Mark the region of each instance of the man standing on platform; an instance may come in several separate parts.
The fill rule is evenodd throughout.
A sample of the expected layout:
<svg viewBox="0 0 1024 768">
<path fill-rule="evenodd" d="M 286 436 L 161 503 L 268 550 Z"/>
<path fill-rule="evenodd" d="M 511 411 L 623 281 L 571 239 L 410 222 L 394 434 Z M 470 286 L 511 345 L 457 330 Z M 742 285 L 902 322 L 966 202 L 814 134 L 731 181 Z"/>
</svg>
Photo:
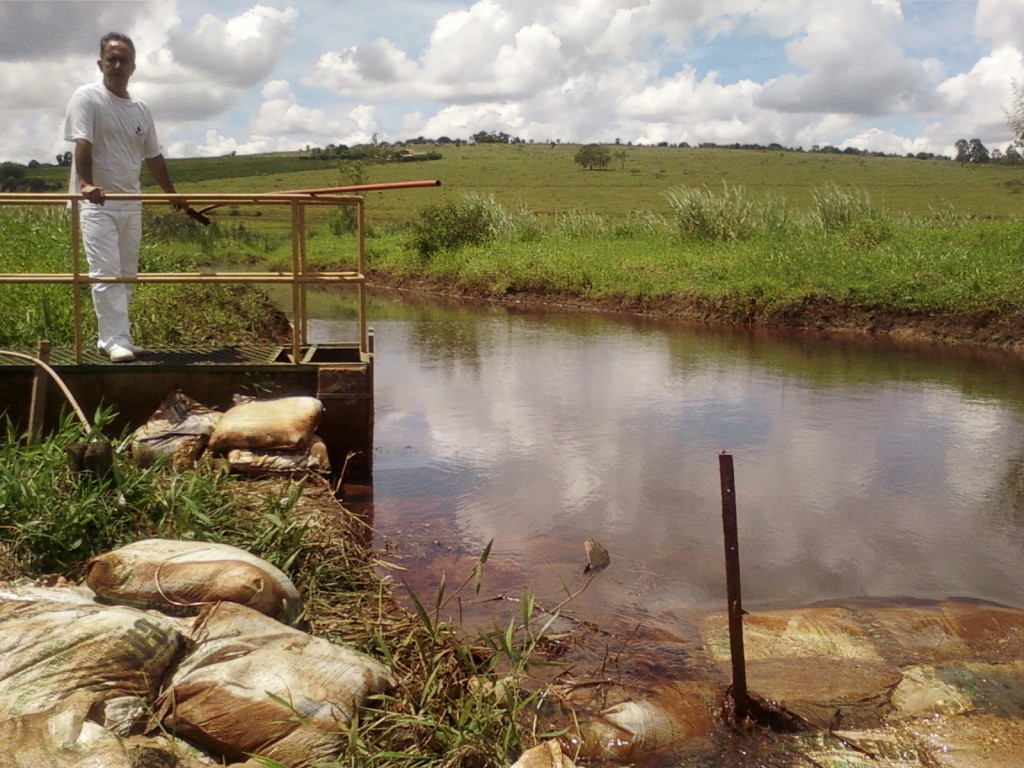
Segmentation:
<svg viewBox="0 0 1024 768">
<path fill-rule="evenodd" d="M 103 81 L 80 86 L 71 97 L 66 114 L 64 139 L 74 143 L 69 193 L 85 197 L 80 206 L 80 227 L 91 277 L 136 277 L 142 231 L 141 201 L 106 200 L 107 193 L 137 194 L 141 193 L 140 172 L 143 161 L 158 184 L 167 194 L 175 193 L 157 138 L 154 122 L 147 104 L 129 95 L 128 83 L 136 68 L 134 43 L 125 35 L 113 31 L 101 38 L 98 64 Z M 125 283 L 103 283 L 92 285 L 92 297 L 98 325 L 97 348 L 113 362 L 131 362 L 140 350 L 132 345 L 128 311 L 133 286 Z M 175 205 L 185 209 L 185 203 Z"/>
</svg>

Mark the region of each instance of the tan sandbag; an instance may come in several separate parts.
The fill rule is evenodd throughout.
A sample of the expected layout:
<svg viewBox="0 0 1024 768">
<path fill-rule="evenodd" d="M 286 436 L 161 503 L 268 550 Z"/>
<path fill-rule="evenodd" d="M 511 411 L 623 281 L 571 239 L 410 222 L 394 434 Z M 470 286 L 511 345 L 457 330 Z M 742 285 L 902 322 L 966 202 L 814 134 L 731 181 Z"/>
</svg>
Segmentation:
<svg viewBox="0 0 1024 768">
<path fill-rule="evenodd" d="M 845 660 L 863 662 L 881 662 L 882 658 L 874 643 L 874 639 L 859 620 L 856 611 L 841 607 L 813 607 L 794 610 L 757 612 L 743 616 L 743 631 L 746 660 L 809 659 Z M 724 665 L 730 664 L 730 644 L 727 613 L 706 615 L 702 620 L 702 633 L 705 647 L 715 660 Z"/>
<path fill-rule="evenodd" d="M 222 417 L 223 413 L 206 407 L 176 389 L 168 395 L 145 424 L 132 433 L 130 446 L 133 459 L 141 466 L 148 467 L 162 460 L 167 461 L 172 468 L 181 470 L 191 467 L 203 452 L 215 427 Z"/>
<path fill-rule="evenodd" d="M 17 601 L 0 603 L 0 720 L 50 709 L 77 692 L 87 695 L 93 703 L 126 696 L 138 696 L 152 703 L 161 679 L 183 645 L 183 634 L 165 617 L 127 607 L 61 603 L 41 600 L 35 602 Z"/>
<path fill-rule="evenodd" d="M 210 438 L 208 449 L 216 453 L 225 453 L 233 449 L 266 450 L 299 450 L 305 448 L 313 438 L 324 409 L 318 398 L 301 396 L 264 400 L 255 400 L 241 403 L 230 408 L 219 421 Z"/>
<path fill-rule="evenodd" d="M 680 681 L 649 691 L 644 698 L 625 700 L 607 707 L 595 716 L 582 722 L 571 740 L 581 757 L 622 762 L 633 762 L 673 748 L 689 740 L 708 735 L 717 727 L 720 692 L 713 683 L 696 681 Z"/>
<path fill-rule="evenodd" d="M 330 474 L 330 463 L 327 447 L 322 439 L 315 435 L 304 450 L 290 451 L 255 451 L 235 448 L 227 453 L 227 461 L 232 470 L 243 474 L 254 475 L 278 474 L 283 475 Z"/>
<path fill-rule="evenodd" d="M 264 560 L 236 547 L 220 543 L 153 539 L 133 543 L 91 559 L 86 564 L 85 582 L 98 596 L 110 602 L 177 613 L 195 613 L 203 605 L 220 601 L 240 603 L 283 622 L 294 623 L 302 613 L 303 601 L 296 587 L 282 571 Z"/>
<path fill-rule="evenodd" d="M 510 768 L 575 768 L 573 761 L 563 753 L 562 748 L 556 740 L 548 740 L 524 752 Z"/>
<path fill-rule="evenodd" d="M 173 741 L 162 735 L 120 737 L 92 720 L 88 697 L 73 695 L 63 703 L 45 711 L 0 721 L 0 744 L 5 768 L 203 768 L 210 765 L 196 749 L 179 740 Z"/>
<path fill-rule="evenodd" d="M 15 768 L 135 768 L 131 757 L 120 740 L 97 724 L 86 720 L 90 704 L 88 699 L 78 696 L 44 711 L 20 716 L 0 721 L 0 744 L 3 748 L 3 765 Z"/>
<path fill-rule="evenodd" d="M 347 745 L 349 723 L 368 695 L 392 689 L 397 683 L 389 671 L 370 657 L 280 624 L 250 609 L 231 603 L 221 603 L 203 610 L 192 634 L 193 648 L 180 662 L 160 700 L 164 727 L 179 737 L 229 758 L 256 756 L 274 759 L 292 768 L 300 768 L 333 758 Z"/>
</svg>

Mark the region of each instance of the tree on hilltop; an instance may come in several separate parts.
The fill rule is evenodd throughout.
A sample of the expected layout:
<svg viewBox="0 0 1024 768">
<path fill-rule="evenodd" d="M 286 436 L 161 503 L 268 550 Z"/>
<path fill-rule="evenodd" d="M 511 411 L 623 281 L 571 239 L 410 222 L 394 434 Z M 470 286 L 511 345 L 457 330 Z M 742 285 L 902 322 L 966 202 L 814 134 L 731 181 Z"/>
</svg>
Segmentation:
<svg viewBox="0 0 1024 768">
<path fill-rule="evenodd" d="M 989 151 L 978 138 L 971 139 L 969 142 L 961 137 L 955 144 L 957 152 L 955 160 L 960 163 L 981 164 L 987 163 L 991 160 Z"/>
<path fill-rule="evenodd" d="M 574 161 L 579 165 L 588 170 L 607 168 L 612 158 L 611 152 L 608 148 L 598 144 L 588 144 L 580 148 L 574 156 Z"/>
</svg>

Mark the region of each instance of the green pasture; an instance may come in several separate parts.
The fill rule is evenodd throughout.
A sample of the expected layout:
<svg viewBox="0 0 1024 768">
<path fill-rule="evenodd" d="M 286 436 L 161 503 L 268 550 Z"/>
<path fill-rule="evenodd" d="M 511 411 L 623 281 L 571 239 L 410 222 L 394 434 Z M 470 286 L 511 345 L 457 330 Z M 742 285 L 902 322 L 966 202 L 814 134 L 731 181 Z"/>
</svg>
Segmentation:
<svg viewBox="0 0 1024 768">
<path fill-rule="evenodd" d="M 423 206 L 471 193 L 491 195 L 508 209 L 524 207 L 543 217 L 580 210 L 620 218 L 638 210 L 668 214 L 667 191 L 680 186 L 719 188 L 741 186 L 749 194 L 777 196 L 798 211 L 809 208 L 813 189 L 830 184 L 867 191 L 877 206 L 918 217 L 948 213 L 997 218 L 1019 215 L 1024 209 L 1024 168 L 994 164 L 964 165 L 952 161 L 772 150 L 750 150 L 612 145 L 612 161 L 606 170 L 584 170 L 573 161 L 580 145 L 564 144 L 463 145 L 445 144 L 420 147 L 441 153 L 442 160 L 418 162 L 361 163 L 358 169 L 368 183 L 437 179 L 443 183 L 439 189 L 388 190 L 365 194 L 370 222 L 396 222 L 412 220 Z M 347 161 L 310 159 L 296 153 L 288 154 L 169 160 L 172 174 L 181 192 L 265 192 L 351 184 L 355 165 Z M 32 172 L 52 180 L 66 179 L 66 169 L 44 168 Z"/>
<path fill-rule="evenodd" d="M 952 161 L 782 151 L 620 146 L 613 147 L 613 160 L 606 170 L 584 170 L 573 161 L 579 145 L 484 145 L 438 146 L 443 158 L 439 161 L 361 165 L 368 183 L 437 179 L 443 183 L 439 189 L 392 190 L 366 193 L 367 209 L 371 221 L 399 221 L 411 219 L 424 205 L 470 193 L 492 195 L 508 209 L 524 207 L 542 216 L 580 210 L 612 217 L 626 216 L 632 211 L 669 212 L 665 193 L 678 186 L 710 187 L 741 186 L 750 194 L 780 196 L 796 209 L 809 208 L 813 189 L 829 184 L 866 190 L 877 204 L 893 211 L 923 216 L 952 209 L 961 214 L 995 218 L 1016 215 L 1024 211 L 1024 168 L 994 165 L 961 165 Z M 171 161 L 171 168 L 183 191 L 193 188 L 208 192 L 257 192 L 330 186 L 351 183 L 351 163 L 275 157 L 257 161 L 188 160 Z M 223 177 L 202 172 L 205 163 L 221 163 Z M 245 168 L 245 174 L 226 175 Z"/>
</svg>

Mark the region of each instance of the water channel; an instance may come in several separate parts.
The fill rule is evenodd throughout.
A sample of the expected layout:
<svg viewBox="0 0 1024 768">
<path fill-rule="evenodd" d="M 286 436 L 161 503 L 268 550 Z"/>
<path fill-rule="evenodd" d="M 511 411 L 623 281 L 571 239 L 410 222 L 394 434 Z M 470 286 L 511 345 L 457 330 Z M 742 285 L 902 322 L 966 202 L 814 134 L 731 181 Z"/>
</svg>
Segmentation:
<svg viewBox="0 0 1024 768">
<path fill-rule="evenodd" d="M 568 606 L 578 615 L 601 626 L 643 627 L 645 631 L 686 638 L 697 614 L 726 609 L 718 453 L 734 456 L 744 603 L 747 610 L 797 607 L 827 601 L 867 598 L 901 601 L 964 598 L 1024 606 L 1024 361 L 1011 353 L 852 336 L 710 327 L 631 317 L 450 304 L 382 293 L 372 296 L 369 309 L 375 340 L 375 447 L 373 500 L 356 503 L 374 519 L 375 546 L 426 604 L 433 604 L 443 576 L 449 590 L 467 578 L 489 541 L 493 543 L 480 591 L 466 590 L 445 607 L 454 619 L 468 623 L 519 610 L 514 600 L 527 588 L 549 606 L 586 587 Z M 313 309 L 311 341 L 351 336 L 352 306 L 324 298 Z M 611 565 L 588 584 L 584 540 L 597 539 L 610 553 Z"/>
</svg>

